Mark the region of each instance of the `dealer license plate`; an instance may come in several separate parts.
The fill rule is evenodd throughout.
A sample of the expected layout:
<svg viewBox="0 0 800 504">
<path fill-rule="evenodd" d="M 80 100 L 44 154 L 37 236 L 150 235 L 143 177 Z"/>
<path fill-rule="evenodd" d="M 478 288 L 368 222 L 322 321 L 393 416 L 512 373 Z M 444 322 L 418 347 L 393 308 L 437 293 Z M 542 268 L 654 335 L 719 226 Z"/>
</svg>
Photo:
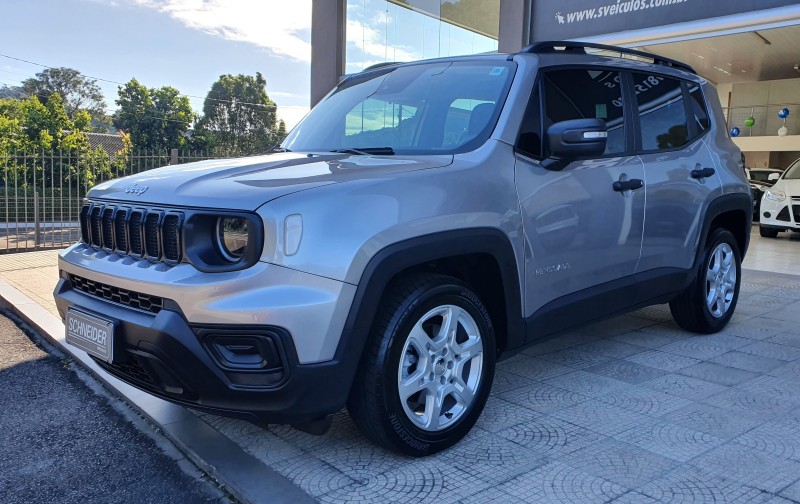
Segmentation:
<svg viewBox="0 0 800 504">
<path fill-rule="evenodd" d="M 66 342 L 79 348 L 91 355 L 110 363 L 113 359 L 114 322 L 76 310 L 68 308 L 66 323 Z"/>
</svg>

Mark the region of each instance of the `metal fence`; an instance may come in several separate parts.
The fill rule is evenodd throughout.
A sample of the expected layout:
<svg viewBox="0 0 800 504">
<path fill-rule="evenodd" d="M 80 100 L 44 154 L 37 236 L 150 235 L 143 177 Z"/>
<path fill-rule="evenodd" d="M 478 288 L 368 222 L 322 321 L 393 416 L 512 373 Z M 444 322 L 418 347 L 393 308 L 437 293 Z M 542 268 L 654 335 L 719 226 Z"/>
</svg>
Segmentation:
<svg viewBox="0 0 800 504">
<path fill-rule="evenodd" d="M 182 152 L 175 149 L 169 151 L 145 151 L 116 156 L 110 156 L 100 151 L 84 152 L 0 152 L 0 254 L 67 247 L 80 239 L 79 214 L 84 197 L 93 186 L 104 181 L 164 166 L 215 158 L 206 152 Z"/>
</svg>

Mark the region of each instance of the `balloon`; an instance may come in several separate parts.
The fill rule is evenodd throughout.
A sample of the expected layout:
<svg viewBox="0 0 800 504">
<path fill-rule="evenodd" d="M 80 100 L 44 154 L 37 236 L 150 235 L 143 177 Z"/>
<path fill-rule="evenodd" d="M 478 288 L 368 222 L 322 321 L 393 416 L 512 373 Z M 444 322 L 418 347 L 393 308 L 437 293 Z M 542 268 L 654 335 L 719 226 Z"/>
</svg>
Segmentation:
<svg viewBox="0 0 800 504">
<path fill-rule="evenodd" d="M 788 108 L 784 107 L 778 113 L 778 117 L 782 119 L 783 119 L 787 118 L 790 114 L 790 112 Z"/>
<path fill-rule="evenodd" d="M 745 118 L 744 124 L 746 127 L 751 128 L 755 125 L 755 121 L 756 122 L 754 117 L 751 116 L 746 119 Z"/>
<path fill-rule="evenodd" d="M 740 132 L 740 129 L 737 127 L 733 127 L 730 131 L 730 135 L 733 137 L 735 137 L 739 136 Z"/>
</svg>

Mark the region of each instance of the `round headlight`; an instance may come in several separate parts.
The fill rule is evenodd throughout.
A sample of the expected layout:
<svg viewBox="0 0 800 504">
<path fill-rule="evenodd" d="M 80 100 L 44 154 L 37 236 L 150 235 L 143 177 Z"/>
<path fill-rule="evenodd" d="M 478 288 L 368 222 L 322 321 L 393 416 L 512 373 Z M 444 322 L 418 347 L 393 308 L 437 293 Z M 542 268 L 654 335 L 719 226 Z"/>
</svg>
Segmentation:
<svg viewBox="0 0 800 504">
<path fill-rule="evenodd" d="M 244 255 L 248 242 L 248 222 L 246 219 L 237 217 L 219 217 L 217 226 L 218 244 L 220 251 L 225 258 L 232 262 L 239 261 Z"/>
</svg>

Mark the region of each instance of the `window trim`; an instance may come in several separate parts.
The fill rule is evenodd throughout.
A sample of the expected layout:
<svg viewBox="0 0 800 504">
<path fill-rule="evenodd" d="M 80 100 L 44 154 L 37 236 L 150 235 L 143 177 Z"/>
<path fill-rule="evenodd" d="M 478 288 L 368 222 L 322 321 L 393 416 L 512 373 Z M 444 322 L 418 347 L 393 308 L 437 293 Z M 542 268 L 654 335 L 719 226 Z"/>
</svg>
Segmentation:
<svg viewBox="0 0 800 504">
<path fill-rule="evenodd" d="M 637 155 L 635 143 L 636 133 L 631 126 L 633 115 L 631 109 L 631 103 L 628 97 L 631 77 L 626 69 L 611 65 L 566 64 L 568 65 L 550 65 L 538 68 L 536 77 L 532 86 L 523 117 L 523 122 L 528 110 L 531 106 L 534 94 L 539 88 L 539 118 L 541 149 L 543 154 L 545 149 L 545 135 L 544 126 L 545 120 L 544 93 L 542 89 L 542 84 L 545 74 L 556 71 L 573 70 L 601 70 L 617 72 L 620 76 L 620 94 L 623 101 L 623 126 L 625 130 L 625 149 L 621 152 L 614 153 L 588 158 L 577 158 L 573 161 L 579 161 L 587 159 L 607 159 L 628 157 Z M 539 162 L 549 158 L 543 155 L 536 156 L 518 148 L 522 130 L 522 124 L 520 124 L 514 144 L 514 153 Z"/>
</svg>

